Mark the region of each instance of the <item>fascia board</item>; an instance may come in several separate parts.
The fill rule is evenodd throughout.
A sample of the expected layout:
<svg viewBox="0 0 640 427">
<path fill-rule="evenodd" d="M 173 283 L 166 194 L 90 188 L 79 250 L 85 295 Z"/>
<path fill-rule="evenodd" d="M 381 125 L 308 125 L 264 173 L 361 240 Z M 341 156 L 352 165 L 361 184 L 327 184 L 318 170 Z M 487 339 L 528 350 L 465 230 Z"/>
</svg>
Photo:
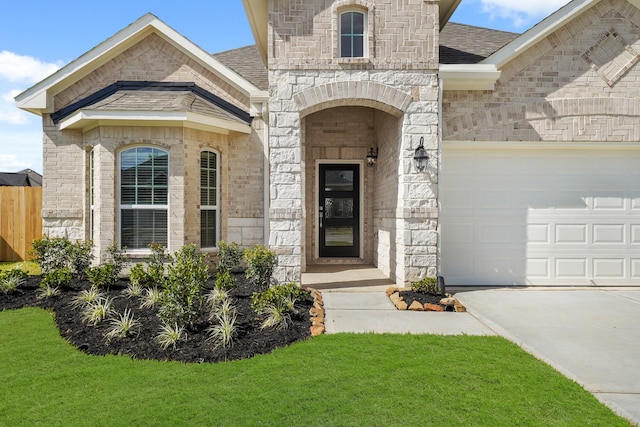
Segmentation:
<svg viewBox="0 0 640 427">
<path fill-rule="evenodd" d="M 462 0 L 440 0 L 439 7 L 439 16 L 440 32 L 444 28 L 458 7 Z"/>
<path fill-rule="evenodd" d="M 142 112 L 120 111 L 92 111 L 80 110 L 60 121 L 58 125 L 60 130 L 71 129 L 78 129 L 87 130 L 98 125 L 113 126 L 122 125 L 131 126 L 135 125 L 142 126 L 183 126 L 225 134 L 233 131 L 247 134 L 251 133 L 251 126 L 191 112 Z"/>
<path fill-rule="evenodd" d="M 268 0 L 242 0 L 251 29 L 259 51 L 265 66 L 268 64 L 267 52 L 268 40 Z"/>
<path fill-rule="evenodd" d="M 479 63 L 482 64 L 494 64 L 497 68 L 501 68 L 504 64 L 510 61 L 570 21 L 574 19 L 579 15 L 601 1 L 602 0 L 573 0 L 553 14 L 549 16 L 533 27 Z M 633 0 L 632 2 L 640 2 L 640 0 Z"/>
<path fill-rule="evenodd" d="M 53 96 L 74 82 L 80 79 L 106 63 L 151 33 L 154 32 L 164 39 L 248 96 L 252 91 L 259 90 L 255 86 L 227 67 L 153 15 L 148 13 L 135 22 L 65 66 L 50 76 L 20 94 L 15 98 L 17 107 L 32 112 L 50 112 Z"/>
<path fill-rule="evenodd" d="M 493 64 L 440 64 L 439 76 L 443 81 L 443 90 L 493 90 L 501 74 Z"/>
</svg>

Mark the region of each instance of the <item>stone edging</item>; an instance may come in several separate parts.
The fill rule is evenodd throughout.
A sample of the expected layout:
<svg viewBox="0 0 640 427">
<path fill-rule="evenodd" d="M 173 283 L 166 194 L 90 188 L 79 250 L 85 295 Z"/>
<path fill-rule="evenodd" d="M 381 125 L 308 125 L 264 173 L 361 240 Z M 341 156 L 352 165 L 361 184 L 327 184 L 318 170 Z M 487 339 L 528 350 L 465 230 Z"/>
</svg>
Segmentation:
<svg viewBox="0 0 640 427">
<path fill-rule="evenodd" d="M 310 294 L 313 298 L 314 301 L 313 306 L 309 311 L 311 323 L 310 331 L 313 338 L 314 337 L 323 334 L 325 331 L 325 312 L 323 304 L 323 300 L 321 292 L 315 289 L 309 287 L 305 287 L 304 290 L 310 292 Z"/>
<path fill-rule="evenodd" d="M 386 289 L 386 294 L 394 305 L 399 310 L 424 311 L 428 311 L 441 312 L 446 310 L 439 305 L 428 303 L 422 304 L 417 301 L 415 301 L 409 306 L 399 292 L 406 291 L 410 291 L 413 289 L 409 288 L 390 287 Z M 449 307 L 453 307 L 453 311 L 458 312 L 466 312 L 466 308 L 455 298 L 451 294 L 447 293 L 444 298 L 440 299 L 440 304 Z"/>
</svg>

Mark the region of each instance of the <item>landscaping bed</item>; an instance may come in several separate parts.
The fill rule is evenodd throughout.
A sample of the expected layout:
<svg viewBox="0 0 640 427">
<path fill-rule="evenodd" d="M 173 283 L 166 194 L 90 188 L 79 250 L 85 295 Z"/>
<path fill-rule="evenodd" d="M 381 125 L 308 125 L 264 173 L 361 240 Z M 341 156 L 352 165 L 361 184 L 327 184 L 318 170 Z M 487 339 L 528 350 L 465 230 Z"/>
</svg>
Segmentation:
<svg viewBox="0 0 640 427">
<path fill-rule="evenodd" d="M 264 317 L 255 313 L 250 304 L 251 296 L 258 289 L 241 273 L 232 273 L 238 286 L 229 292 L 237 311 L 237 334 L 231 347 L 216 346 L 209 338 L 208 328 L 214 323 L 205 311 L 186 332 L 186 338 L 164 349 L 156 339 L 162 323 L 157 314 L 158 308 L 141 308 L 141 297 L 127 295 L 126 291 L 130 280 L 120 279 L 102 293 L 111 299 L 114 312 L 122 314 L 127 308 L 139 323 L 139 330 L 129 337 L 108 339 L 107 335 L 111 327 L 109 319 L 91 327 L 83 318 L 82 310 L 73 306 L 73 300 L 81 291 L 90 289 L 90 281 L 74 279 L 55 296 L 37 299 L 41 276 L 30 276 L 20 288 L 5 294 L 0 293 L 0 311 L 25 307 L 40 307 L 52 311 L 61 336 L 81 350 L 94 355 L 123 354 L 139 359 L 173 360 L 185 362 L 214 362 L 248 358 L 258 354 L 268 353 L 275 349 L 310 337 L 312 322 L 310 310 L 314 305 L 314 299 L 309 291 L 305 300 L 298 302 L 295 314 L 291 314 L 287 327 L 275 327 L 261 328 Z M 214 288 L 215 280 L 209 277 L 205 286 L 205 292 Z"/>
<path fill-rule="evenodd" d="M 466 308 L 452 295 L 448 293 L 442 294 L 434 294 L 421 291 L 417 291 L 411 288 L 405 288 L 391 287 L 387 289 L 386 294 L 394 304 L 398 310 L 426 311 L 445 312 L 465 312 Z"/>
</svg>

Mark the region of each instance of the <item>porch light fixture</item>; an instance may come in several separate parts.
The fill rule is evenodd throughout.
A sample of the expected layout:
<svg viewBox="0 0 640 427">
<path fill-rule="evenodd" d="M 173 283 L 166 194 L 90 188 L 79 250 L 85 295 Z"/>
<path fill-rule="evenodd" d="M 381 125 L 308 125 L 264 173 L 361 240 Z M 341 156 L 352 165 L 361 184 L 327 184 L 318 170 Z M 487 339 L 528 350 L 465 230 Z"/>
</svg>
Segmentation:
<svg viewBox="0 0 640 427">
<path fill-rule="evenodd" d="M 374 151 L 373 147 L 371 147 L 367 156 L 366 155 L 367 166 L 370 167 L 374 166 L 377 162 L 378 153 L 378 149 L 377 147 Z"/>
<path fill-rule="evenodd" d="M 419 145 L 415 150 L 413 160 L 414 158 L 414 166 L 418 172 L 424 172 L 427 167 L 429 157 L 424 147 L 424 138 L 420 136 L 420 141 Z"/>
</svg>

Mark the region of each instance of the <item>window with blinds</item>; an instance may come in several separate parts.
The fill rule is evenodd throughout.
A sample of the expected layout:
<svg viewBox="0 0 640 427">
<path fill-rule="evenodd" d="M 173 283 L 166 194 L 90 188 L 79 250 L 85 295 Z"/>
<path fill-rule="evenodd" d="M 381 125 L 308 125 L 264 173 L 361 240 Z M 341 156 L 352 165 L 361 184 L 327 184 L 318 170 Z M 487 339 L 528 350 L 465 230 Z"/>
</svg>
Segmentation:
<svg viewBox="0 0 640 427">
<path fill-rule="evenodd" d="M 219 225 L 219 169 L 218 167 L 219 157 L 217 153 L 212 151 L 201 151 L 200 168 L 200 208 L 201 224 L 200 228 L 201 242 L 201 248 L 213 248 L 217 246 Z"/>
<path fill-rule="evenodd" d="M 136 147 L 120 152 L 120 243 L 130 249 L 147 249 L 148 245 L 152 243 L 160 244 L 166 247 L 168 239 L 168 196 L 169 152 L 160 149 L 149 147 Z"/>
</svg>

